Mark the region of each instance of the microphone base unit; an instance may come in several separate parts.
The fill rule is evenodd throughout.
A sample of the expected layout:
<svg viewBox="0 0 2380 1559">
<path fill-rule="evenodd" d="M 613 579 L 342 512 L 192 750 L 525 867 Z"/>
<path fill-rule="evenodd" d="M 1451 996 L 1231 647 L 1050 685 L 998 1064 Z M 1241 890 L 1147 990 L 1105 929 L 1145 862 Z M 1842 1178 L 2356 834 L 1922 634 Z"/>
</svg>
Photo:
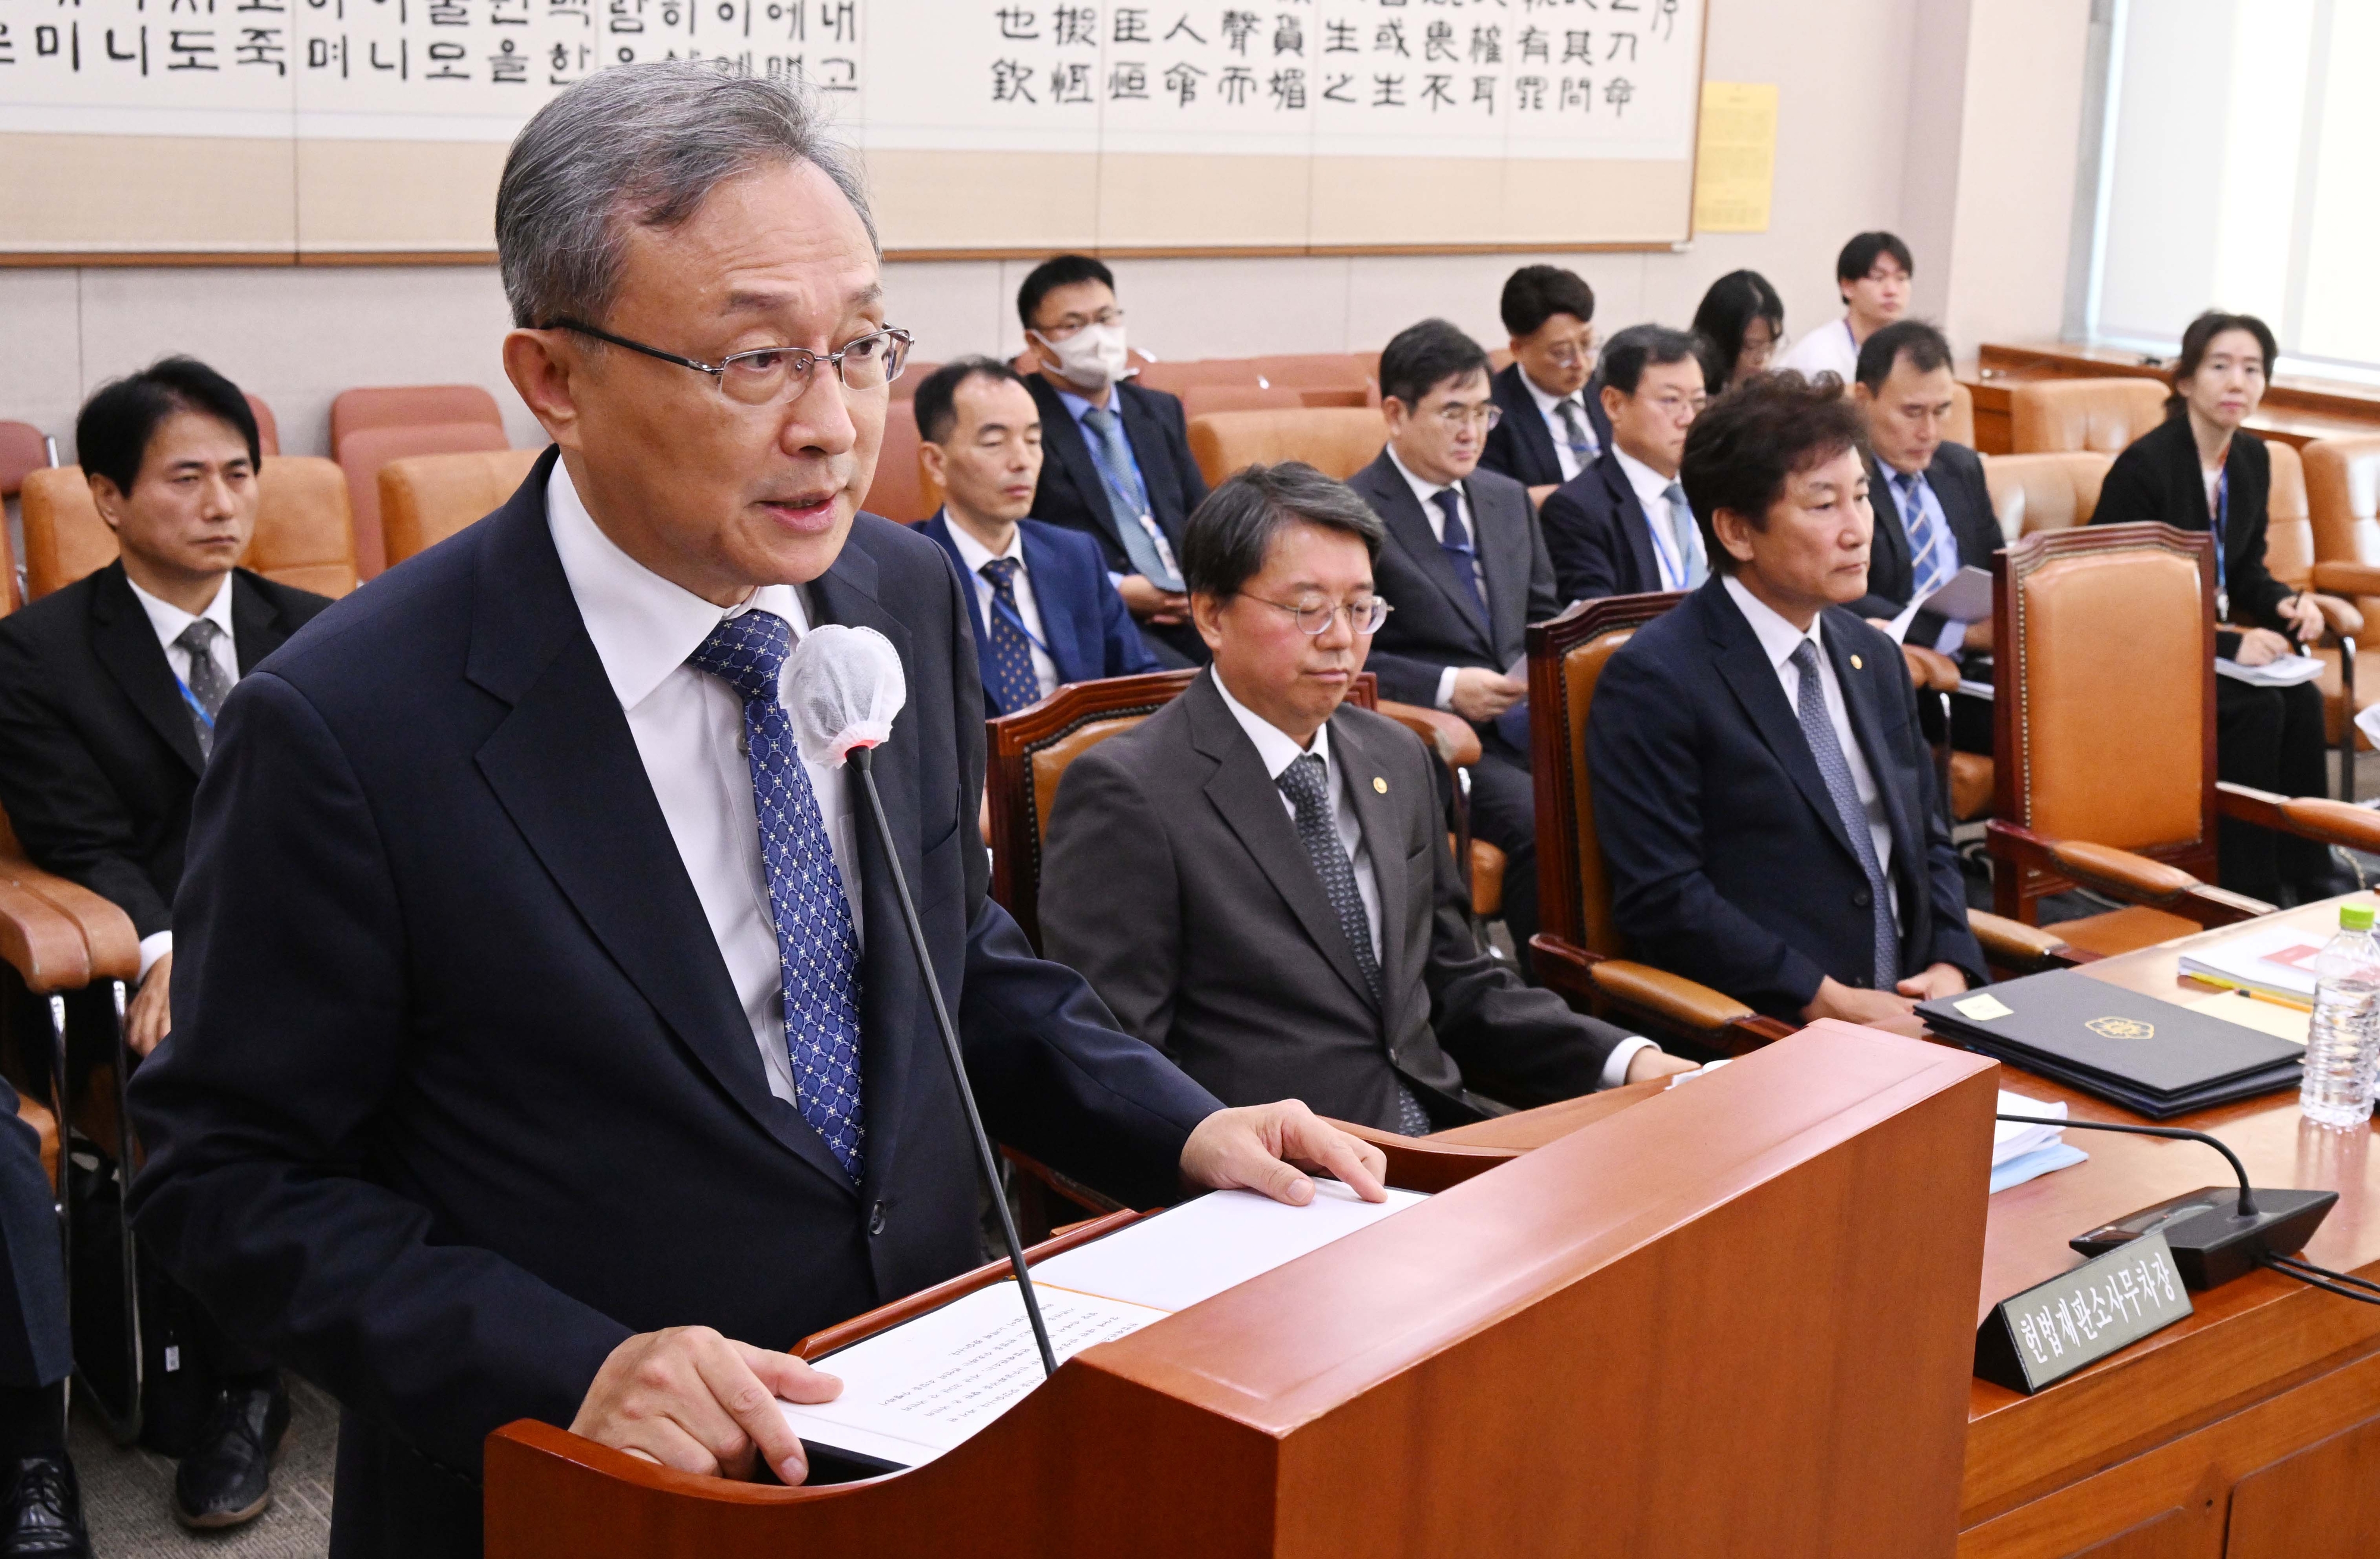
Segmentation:
<svg viewBox="0 0 2380 1559">
<path fill-rule="evenodd" d="M 2152 1232 L 2163 1235 L 2186 1287 L 2202 1292 L 2227 1284 L 2275 1258 L 2301 1251 L 2339 1197 L 2336 1191 L 2253 1188 L 2253 1212 L 2242 1214 L 2240 1187 L 2205 1187 L 2170 1199 L 2091 1230 L 2069 1241 L 2071 1248 L 2088 1257 L 2099 1256 Z"/>
</svg>

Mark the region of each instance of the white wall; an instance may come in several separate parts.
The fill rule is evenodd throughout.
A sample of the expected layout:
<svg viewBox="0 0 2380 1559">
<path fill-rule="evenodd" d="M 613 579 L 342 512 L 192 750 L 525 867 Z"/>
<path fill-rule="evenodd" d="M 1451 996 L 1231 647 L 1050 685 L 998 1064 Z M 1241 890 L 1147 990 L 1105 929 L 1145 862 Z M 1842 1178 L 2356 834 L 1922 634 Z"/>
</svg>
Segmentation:
<svg viewBox="0 0 2380 1559">
<path fill-rule="evenodd" d="M 1851 233 L 1878 225 L 1902 231 L 1916 250 L 1919 311 L 1949 321 L 1962 354 L 1982 338 L 2055 335 L 2063 299 L 2069 193 L 2047 199 L 2043 175 L 2071 180 L 2086 0 L 1713 0 L 1705 73 L 1711 79 L 1779 83 L 1779 134 L 1770 232 L 1703 237 L 1683 253 L 1129 261 L 1117 265 L 1133 339 L 1161 358 L 1377 348 L 1400 327 L 1435 312 L 1498 345 L 1497 292 L 1512 267 L 1539 258 L 1572 266 L 1595 287 L 1604 331 L 1650 317 L 1683 325 L 1711 280 L 1740 266 L 1761 270 L 1785 298 L 1790 333 L 1810 328 L 1837 313 L 1832 259 Z M 325 453 L 330 398 L 352 384 L 470 382 L 496 392 L 516 443 L 535 442 L 536 427 L 504 382 L 496 353 L 506 315 L 492 268 L 393 267 L 0 269 L 0 415 L 56 432 L 68 459 L 73 409 L 97 384 L 172 350 L 199 354 L 273 405 L 286 452 Z M 895 321 L 917 331 L 922 357 L 1014 351 L 1021 338 L 1012 305 L 1024 261 L 894 264 L 887 276 Z"/>
</svg>

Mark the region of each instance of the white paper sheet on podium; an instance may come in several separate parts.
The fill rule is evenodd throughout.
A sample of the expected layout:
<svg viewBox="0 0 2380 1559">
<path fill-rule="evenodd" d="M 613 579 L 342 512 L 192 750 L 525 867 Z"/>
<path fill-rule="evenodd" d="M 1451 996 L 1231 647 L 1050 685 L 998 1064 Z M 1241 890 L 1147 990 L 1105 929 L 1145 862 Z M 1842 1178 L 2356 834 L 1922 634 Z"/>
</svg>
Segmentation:
<svg viewBox="0 0 2380 1559">
<path fill-rule="evenodd" d="M 1336 1182 L 1318 1181 L 1316 1201 L 1297 1209 L 1246 1191 L 1213 1192 L 1033 1266 L 1036 1292 L 1060 1363 L 1085 1348 L 1125 1335 L 1426 1200 L 1416 1193 L 1390 1190 L 1386 1203 L 1366 1203 Z M 1041 1382 L 1042 1370 L 1017 1288 L 1013 1281 L 998 1283 L 820 1360 L 820 1368 L 843 1379 L 844 1393 L 833 1403 L 812 1406 L 780 1403 L 787 1421 L 804 1440 L 898 1466 L 919 1466 L 959 1445 Z"/>
</svg>

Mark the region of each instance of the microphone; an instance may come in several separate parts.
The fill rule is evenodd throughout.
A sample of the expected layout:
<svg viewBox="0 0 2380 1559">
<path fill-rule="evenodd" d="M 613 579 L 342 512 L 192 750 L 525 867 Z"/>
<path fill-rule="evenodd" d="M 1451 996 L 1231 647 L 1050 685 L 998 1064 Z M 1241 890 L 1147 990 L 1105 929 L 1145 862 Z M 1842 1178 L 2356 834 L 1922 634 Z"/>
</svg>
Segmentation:
<svg viewBox="0 0 2380 1559">
<path fill-rule="evenodd" d="M 2239 1181 L 2236 1202 L 2227 1188 L 2204 1188 L 2143 1209 L 2070 1239 L 2070 1248 L 2092 1258 L 2153 1232 L 2164 1235 L 2187 1288 L 2200 1291 L 2225 1284 L 2259 1265 L 2288 1258 L 2302 1248 L 2338 1198 L 2333 1190 L 2252 1189 L 2244 1164 L 2230 1148 L 2210 1134 L 2188 1128 L 2090 1122 L 2001 1113 L 1998 1121 L 2197 1141 L 2215 1149 L 2225 1156 Z"/>
<path fill-rule="evenodd" d="M 790 717 L 801 755 L 808 761 L 856 769 L 890 868 L 906 930 L 999 1222 L 1046 1375 L 1053 1374 L 1057 1365 L 1014 1224 L 1001 1187 L 998 1166 L 973 1097 L 955 1029 L 939 987 L 914 899 L 872 773 L 872 749 L 889 738 L 893 720 L 905 703 L 905 676 L 897 652 L 888 639 L 871 628 L 822 624 L 803 634 L 781 672 L 780 698 Z"/>
</svg>

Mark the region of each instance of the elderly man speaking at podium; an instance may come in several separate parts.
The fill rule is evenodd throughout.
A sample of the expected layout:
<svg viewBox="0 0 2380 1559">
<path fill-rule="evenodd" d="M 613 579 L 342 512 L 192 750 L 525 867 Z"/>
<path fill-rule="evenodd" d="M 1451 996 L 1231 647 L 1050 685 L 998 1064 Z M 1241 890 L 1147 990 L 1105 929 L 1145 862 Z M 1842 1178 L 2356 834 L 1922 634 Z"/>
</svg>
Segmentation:
<svg viewBox="0 0 2380 1559">
<path fill-rule="evenodd" d="M 1150 1204 L 1189 1187 L 1244 1186 L 1302 1203 L 1321 1169 L 1377 1196 L 1380 1155 L 1293 1103 L 1232 1110 L 1115 1029 L 1077 975 L 1037 958 L 987 890 L 976 809 L 982 771 L 981 693 L 961 587 L 931 541 L 860 514 L 906 337 L 887 326 L 874 237 L 858 183 L 805 102 L 778 84 L 660 63 L 604 72 L 560 94 L 515 142 L 497 201 L 510 378 L 558 445 L 497 513 L 339 603 L 239 686 L 224 710 L 176 914 L 176 1029 L 133 1085 L 149 1162 L 135 1189 L 140 1231 L 233 1334 L 259 1342 L 343 1401 L 333 1553 L 414 1556 L 477 1552 L 482 1438 L 528 1416 L 699 1474 L 806 1476 L 804 1456 L 771 1399 L 827 1400 L 837 1385 L 783 1351 L 804 1334 L 974 1265 L 979 1206 L 968 1136 L 876 831 L 856 829 L 845 774 L 798 756 L 775 673 L 812 623 L 870 627 L 899 650 L 910 692 L 873 771 L 985 1115 L 995 1135 L 1122 1198 Z"/>
</svg>

